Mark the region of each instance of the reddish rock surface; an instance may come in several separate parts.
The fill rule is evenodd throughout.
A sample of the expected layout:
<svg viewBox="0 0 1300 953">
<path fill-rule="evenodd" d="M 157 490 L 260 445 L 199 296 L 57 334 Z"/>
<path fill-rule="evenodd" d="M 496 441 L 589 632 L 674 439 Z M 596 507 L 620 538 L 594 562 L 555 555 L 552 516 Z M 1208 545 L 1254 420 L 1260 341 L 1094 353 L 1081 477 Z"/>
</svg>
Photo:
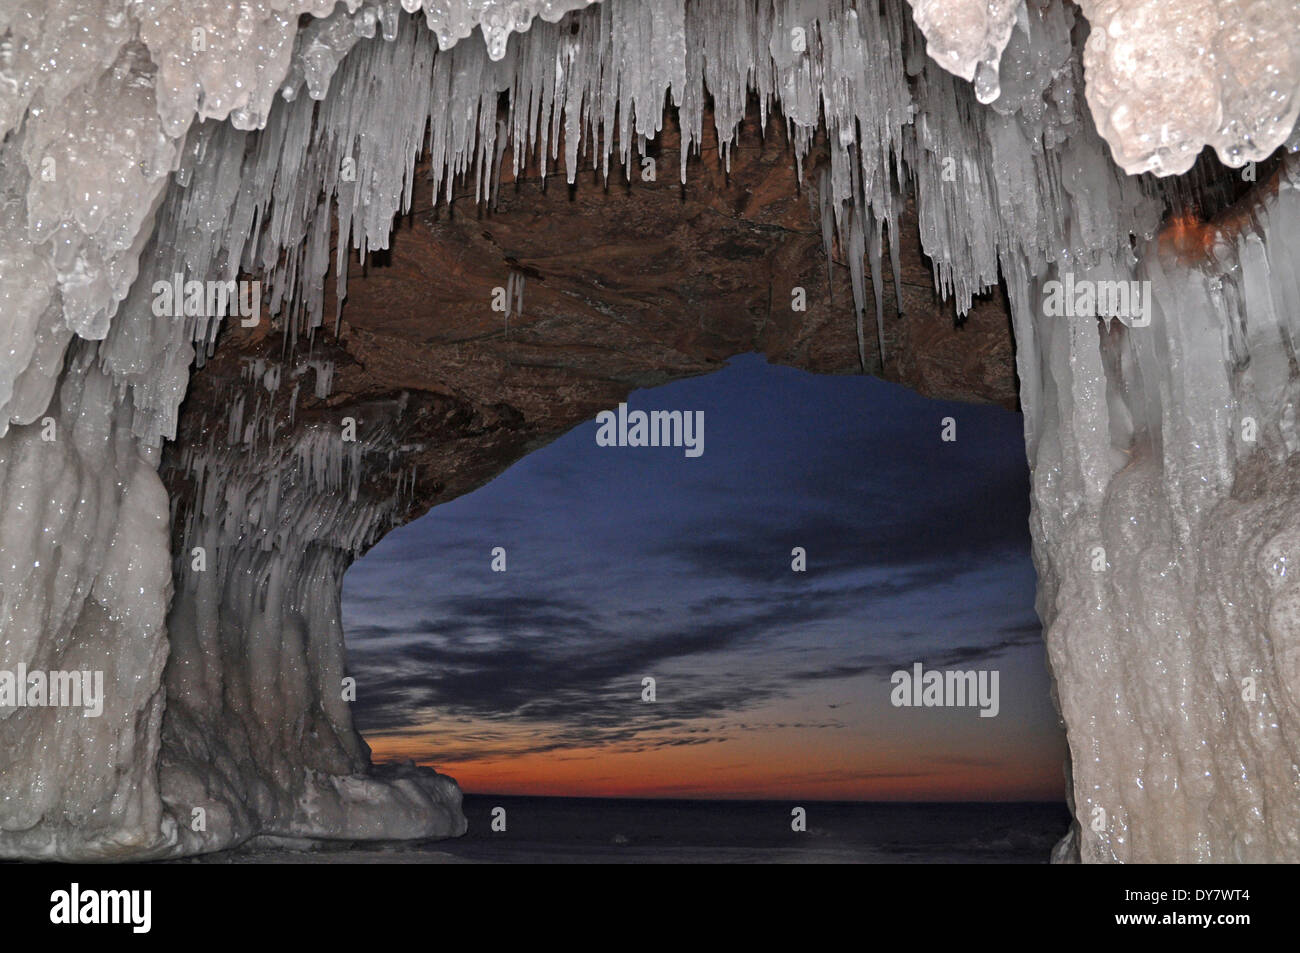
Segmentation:
<svg viewBox="0 0 1300 953">
<path fill-rule="evenodd" d="M 727 173 L 712 141 L 689 163 L 687 184 L 678 182 L 677 134 L 671 121 L 658 145 L 657 182 L 603 180 L 588 171 L 571 187 L 554 174 L 543 183 L 534 167 L 515 180 L 506 168 L 495 208 L 477 206 L 469 189 L 435 208 L 427 182 L 417 190 L 413 212 L 398 223 L 389 249 L 363 266 L 353 260 L 339 336 L 328 326 L 310 344 L 313 355 L 337 362 L 333 394 L 325 401 L 299 400 L 297 424 L 326 415 L 339 418 L 406 392 L 409 398 L 401 427 L 419 476 L 409 518 L 485 482 L 523 455 L 623 399 L 632 390 L 715 370 L 730 356 L 755 350 L 780 363 L 824 373 L 861 373 L 848 271 L 840 254 L 829 274 L 809 185 L 817 181 L 816 148 L 799 183 L 789 145 L 776 121 L 761 138 L 755 121 L 738 137 Z M 938 300 L 910 207 L 901 222 L 902 312 L 900 316 L 886 256 L 884 377 L 935 397 L 1016 406 L 1010 324 L 1002 295 L 990 296 L 959 323 L 950 303 Z M 280 358 L 282 337 L 264 324 L 253 332 L 228 328 L 214 358 L 194 375 L 181 423 L 180 443 L 201 438 L 224 385 L 238 379 L 241 357 Z M 523 311 L 508 318 L 491 308 L 493 289 L 505 286 L 512 271 L 524 275 Z M 873 312 L 865 322 L 868 370 L 880 372 Z M 807 311 L 791 310 L 793 287 L 806 288 Z"/>
</svg>

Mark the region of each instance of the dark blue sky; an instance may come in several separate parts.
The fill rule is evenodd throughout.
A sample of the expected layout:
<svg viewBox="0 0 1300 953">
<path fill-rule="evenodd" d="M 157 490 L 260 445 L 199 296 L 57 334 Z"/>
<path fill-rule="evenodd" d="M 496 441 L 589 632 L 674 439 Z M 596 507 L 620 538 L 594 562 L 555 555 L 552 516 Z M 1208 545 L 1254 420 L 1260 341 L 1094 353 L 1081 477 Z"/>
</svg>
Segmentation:
<svg viewBox="0 0 1300 953">
<path fill-rule="evenodd" d="M 817 377 L 748 355 L 714 374 L 632 394 L 630 408 L 705 412 L 704 454 L 690 459 L 678 448 L 599 447 L 593 420 L 521 461 L 491 483 L 390 534 L 348 573 L 343 591 L 351 673 L 358 677 L 357 722 L 381 758 L 407 756 L 450 772 L 471 792 L 950 799 L 1060 797 L 1064 746 L 1050 702 L 1028 547 L 1028 479 L 1020 415 L 999 408 L 935 402 L 871 377 Z M 893 708 L 888 675 L 919 660 L 928 668 L 998 669 L 1001 711 L 982 719 L 973 708 Z M 506 548 L 508 572 L 491 572 L 491 549 Z M 808 572 L 790 571 L 794 546 L 807 549 Z M 644 676 L 656 678 L 657 702 L 640 698 Z M 947 415 L 958 421 L 956 442 L 939 439 Z"/>
</svg>

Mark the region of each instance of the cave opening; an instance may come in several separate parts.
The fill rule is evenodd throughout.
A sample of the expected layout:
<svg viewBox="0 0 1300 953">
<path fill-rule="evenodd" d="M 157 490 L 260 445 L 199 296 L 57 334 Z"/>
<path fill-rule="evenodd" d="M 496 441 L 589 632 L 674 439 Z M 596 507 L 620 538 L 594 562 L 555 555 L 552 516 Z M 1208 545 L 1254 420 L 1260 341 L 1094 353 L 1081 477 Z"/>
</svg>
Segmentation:
<svg viewBox="0 0 1300 953">
<path fill-rule="evenodd" d="M 486 485 L 394 530 L 347 570 L 342 607 L 349 675 L 355 678 L 354 720 L 377 762 L 414 760 L 454 776 L 466 794 L 467 837 L 434 849 L 466 858 L 575 860 L 754 859 L 1041 861 L 1068 828 L 1063 766 L 1066 754 L 1035 609 L 1022 416 L 1004 408 L 930 399 L 873 377 L 811 374 L 746 353 L 714 372 L 631 393 L 622 418 L 673 410 L 702 417 L 703 441 L 656 446 L 610 445 L 603 414 L 533 451 Z M 993 698 L 902 698 L 898 687 L 915 666 L 949 673 L 993 673 Z M 807 839 L 791 831 L 790 813 L 806 810 Z"/>
</svg>

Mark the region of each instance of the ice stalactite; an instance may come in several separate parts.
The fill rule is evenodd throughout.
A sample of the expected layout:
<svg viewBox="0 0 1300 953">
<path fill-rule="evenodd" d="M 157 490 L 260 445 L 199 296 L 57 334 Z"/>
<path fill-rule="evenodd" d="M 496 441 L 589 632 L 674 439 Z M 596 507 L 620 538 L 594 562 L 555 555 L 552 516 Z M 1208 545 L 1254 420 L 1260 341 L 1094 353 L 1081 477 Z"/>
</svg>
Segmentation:
<svg viewBox="0 0 1300 953">
<path fill-rule="evenodd" d="M 956 75 L 974 83 L 979 101 L 987 103 L 999 97 L 999 62 L 1019 17 L 1023 26 L 1029 20 L 1024 0 L 908 0 L 913 9 L 914 20 L 927 39 L 929 55 L 937 62 Z"/>
<path fill-rule="evenodd" d="M 714 99 L 721 147 L 731 141 L 750 88 L 785 115 L 801 155 L 821 122 L 841 148 L 832 150 L 832 185 L 837 203 L 863 195 L 862 229 L 891 219 L 890 155 L 918 111 L 907 89 L 899 54 L 911 31 L 896 7 L 888 17 L 862 14 L 846 0 L 601 3 L 571 21 L 578 31 L 566 37 L 553 25 L 569 11 L 587 7 L 585 0 L 484 1 L 447 4 L 348 1 L 338 11 L 330 0 L 263 0 L 250 4 L 93 1 L 46 4 L 37 0 L 0 11 L 4 39 L 0 111 L 5 138 L 6 245 L 2 255 L 6 304 L 16 318 L 0 398 L 24 401 L 24 423 L 42 391 L 13 393 L 13 382 L 41 356 L 32 376 L 49 378 L 63 350 L 48 343 L 69 333 L 101 340 L 132 282 L 153 209 L 179 159 L 179 143 L 196 117 L 247 130 L 264 127 L 277 96 L 292 97 L 302 86 L 322 98 L 338 63 L 365 36 L 397 37 L 409 11 L 421 10 L 440 50 L 467 51 L 456 74 L 437 65 L 432 87 L 417 93 L 416 108 L 384 113 L 394 128 L 423 113 L 433 118 L 433 168 L 458 174 L 475 158 L 469 139 L 489 158 L 498 144 L 493 95 L 511 92 L 514 107 L 504 132 L 511 142 L 545 150 L 564 133 L 566 171 L 572 177 L 584 129 L 607 138 L 587 146 L 603 166 L 616 135 L 620 158 L 659 130 L 666 93 L 694 135 L 683 137 L 683 162 L 697 137 L 705 88 Z M 1085 87 L 1102 131 L 1126 168 L 1184 169 L 1202 141 L 1211 141 L 1232 165 L 1264 156 L 1284 140 L 1296 117 L 1297 0 L 1162 5 L 1147 0 L 1084 3 L 1084 13 L 1097 23 L 1089 38 Z M 917 2 L 913 11 L 945 68 L 973 76 L 1046 15 L 1041 4 L 942 4 Z M 336 139 L 365 126 L 364 118 L 339 116 L 331 125 Z M 1150 97 L 1163 71 L 1175 66 L 1184 70 L 1158 101 Z M 1193 39 L 1212 50 L 1209 58 L 1178 54 Z M 377 164 L 394 158 L 394 145 L 379 137 Z M 454 46 L 480 26 L 486 44 Z M 358 235 L 379 235 L 384 228 L 366 223 Z M 997 88 L 1020 81 L 1015 67 Z M 321 18 L 299 27 L 303 13 Z M 905 72 L 918 73 L 914 55 Z"/>
<path fill-rule="evenodd" d="M 71 335 L 102 341 L 136 276 L 137 260 L 150 233 L 153 213 L 181 159 L 181 144 L 195 120 L 226 121 L 236 130 L 263 129 L 276 101 L 296 95 L 302 83 L 319 98 L 342 57 L 364 36 L 395 36 L 399 17 L 424 8 L 423 0 L 344 0 L 262 0 L 234 5 L 216 0 L 194 3 L 169 0 L 31 0 L 0 6 L 0 128 L 4 235 L 0 236 L 0 302 L 8 319 L 0 333 L 6 359 L 0 367 L 0 435 L 11 423 L 28 423 L 43 405 Z M 514 31 L 526 30 L 536 17 L 553 22 L 589 0 L 468 0 L 462 3 L 428 5 L 423 20 L 444 50 L 480 27 L 489 57 L 501 58 Z M 173 393 L 158 412 L 173 416 L 181 394 Z M 139 358 L 148 355 L 149 338 L 138 337 Z M 306 13 L 317 17 L 300 30 L 299 19 Z"/>
</svg>

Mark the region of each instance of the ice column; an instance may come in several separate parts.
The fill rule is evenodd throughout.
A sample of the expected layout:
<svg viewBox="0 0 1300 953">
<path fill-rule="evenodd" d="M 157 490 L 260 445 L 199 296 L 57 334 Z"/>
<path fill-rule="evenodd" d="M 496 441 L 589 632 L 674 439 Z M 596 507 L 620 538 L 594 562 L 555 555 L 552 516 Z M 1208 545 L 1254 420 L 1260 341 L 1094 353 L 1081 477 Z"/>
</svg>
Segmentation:
<svg viewBox="0 0 1300 953">
<path fill-rule="evenodd" d="M 168 620 L 172 654 L 166 671 L 167 717 L 163 726 L 160 776 L 164 799 L 176 816 L 191 817 L 200 808 L 207 822 L 202 830 L 181 826 L 179 848 L 189 852 L 231 846 L 254 834 L 341 839 L 441 838 L 465 832 L 460 793 L 454 781 L 427 768 L 370 769 L 368 749 L 352 726 L 344 656 L 340 603 L 342 574 L 355 557 L 405 516 L 411 486 L 401 453 L 403 429 L 419 416 L 401 400 L 349 407 L 349 417 L 340 419 L 316 410 L 310 420 L 289 421 L 297 395 L 280 365 L 259 360 L 222 392 L 225 420 L 192 421 L 181 444 L 169 450 L 163 469 L 169 485 L 178 488 L 174 506 L 177 593 Z M 317 361 L 316 387 L 327 368 Z"/>
<path fill-rule="evenodd" d="M 1059 853 L 1093 861 L 1295 862 L 1300 856 L 1300 498 L 1297 354 L 1300 293 L 1294 249 L 1300 236 L 1300 197 L 1294 161 L 1267 199 L 1217 225 L 1170 224 L 1128 274 L 1076 272 L 1075 280 L 1134 280 L 1150 308 L 1111 322 L 1041 313 L 1048 292 L 1036 287 L 1043 395 L 1034 410 L 1039 438 L 1032 451 L 1035 552 L 1050 658 L 1072 751 L 1076 829 Z"/>
</svg>

